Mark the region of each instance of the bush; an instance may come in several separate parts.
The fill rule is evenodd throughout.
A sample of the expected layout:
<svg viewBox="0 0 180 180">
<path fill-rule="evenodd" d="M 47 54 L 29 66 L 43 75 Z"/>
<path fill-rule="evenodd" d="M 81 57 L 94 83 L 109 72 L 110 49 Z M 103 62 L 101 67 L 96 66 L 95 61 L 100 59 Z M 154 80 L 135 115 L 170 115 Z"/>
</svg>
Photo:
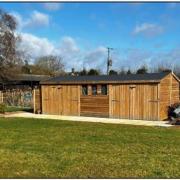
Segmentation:
<svg viewBox="0 0 180 180">
<path fill-rule="evenodd" d="M 173 105 L 169 106 L 168 110 L 168 114 L 169 118 L 172 117 L 176 118 L 177 115 L 174 113 L 174 110 L 180 106 L 180 103 L 174 103 L 176 104 L 171 104 Z"/>
<path fill-rule="evenodd" d="M 5 113 L 6 109 L 6 108 L 5 104 L 0 104 L 0 113 Z"/>
</svg>

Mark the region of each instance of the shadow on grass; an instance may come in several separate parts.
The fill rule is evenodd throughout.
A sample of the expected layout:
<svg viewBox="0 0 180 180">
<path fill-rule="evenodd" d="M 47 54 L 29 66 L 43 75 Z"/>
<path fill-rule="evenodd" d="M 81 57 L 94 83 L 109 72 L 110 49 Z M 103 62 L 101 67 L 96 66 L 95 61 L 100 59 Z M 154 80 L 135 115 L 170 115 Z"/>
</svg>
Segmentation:
<svg viewBox="0 0 180 180">
<path fill-rule="evenodd" d="M 5 110 L 7 112 L 14 112 L 21 111 L 28 112 L 32 113 L 33 112 L 33 108 L 29 107 L 21 107 L 11 106 L 7 106 Z"/>
</svg>

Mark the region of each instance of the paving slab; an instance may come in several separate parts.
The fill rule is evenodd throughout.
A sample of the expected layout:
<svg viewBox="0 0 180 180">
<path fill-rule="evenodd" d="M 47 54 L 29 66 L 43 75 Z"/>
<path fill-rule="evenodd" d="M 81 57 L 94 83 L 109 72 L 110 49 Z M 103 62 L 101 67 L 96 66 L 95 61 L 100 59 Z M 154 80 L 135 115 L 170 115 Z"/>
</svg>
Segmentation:
<svg viewBox="0 0 180 180">
<path fill-rule="evenodd" d="M 154 121 L 140 120 L 122 119 L 104 118 L 92 117 L 74 116 L 68 116 L 54 115 L 36 114 L 25 112 L 21 112 L 23 113 L 18 112 L 18 113 L 4 115 L 4 117 L 16 117 L 29 118 L 46 119 L 63 120 L 70 121 L 93 122 L 105 123 L 118 124 L 124 124 L 135 125 L 152 126 L 167 127 L 171 127 L 174 125 L 169 124 L 168 121 Z"/>
</svg>

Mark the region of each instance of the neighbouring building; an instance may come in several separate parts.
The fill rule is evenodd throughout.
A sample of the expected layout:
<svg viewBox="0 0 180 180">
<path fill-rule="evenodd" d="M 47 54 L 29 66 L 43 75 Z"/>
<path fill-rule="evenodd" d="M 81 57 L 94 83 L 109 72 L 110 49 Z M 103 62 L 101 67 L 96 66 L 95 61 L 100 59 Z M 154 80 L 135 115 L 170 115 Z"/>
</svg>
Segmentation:
<svg viewBox="0 0 180 180">
<path fill-rule="evenodd" d="M 19 75 L 14 75 L 14 76 L 10 78 L 6 81 L 5 82 L 0 79 L 0 90 L 13 89 L 17 89 L 17 88 L 19 89 L 25 87 L 27 88 L 28 87 L 32 88 L 39 85 L 40 81 L 45 80 L 49 78 L 49 76 L 45 75 L 26 74 L 17 74 Z"/>
</svg>

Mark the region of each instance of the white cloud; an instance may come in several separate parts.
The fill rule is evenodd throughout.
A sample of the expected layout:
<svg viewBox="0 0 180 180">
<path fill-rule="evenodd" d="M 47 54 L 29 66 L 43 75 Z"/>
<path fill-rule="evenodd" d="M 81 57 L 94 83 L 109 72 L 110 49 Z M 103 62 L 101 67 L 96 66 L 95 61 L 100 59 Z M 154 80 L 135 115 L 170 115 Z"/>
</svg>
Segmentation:
<svg viewBox="0 0 180 180">
<path fill-rule="evenodd" d="M 38 11 L 33 11 L 29 18 L 23 18 L 19 13 L 15 12 L 9 13 L 14 16 L 18 24 L 19 29 L 21 29 L 27 27 L 37 27 L 48 26 L 49 24 L 49 15 L 42 13 Z"/>
<path fill-rule="evenodd" d="M 68 52 L 72 53 L 76 53 L 80 51 L 80 50 L 77 45 L 75 41 L 72 37 L 71 37 L 66 36 L 62 38 L 60 48 L 62 53 L 68 53 Z"/>
<path fill-rule="evenodd" d="M 45 3 L 43 4 L 45 9 L 51 11 L 56 11 L 62 8 L 62 3 L 55 3 L 51 2 L 53 3 Z"/>
<path fill-rule="evenodd" d="M 37 11 L 33 11 L 30 18 L 25 22 L 25 26 L 36 26 L 34 27 L 41 26 L 45 26 L 49 25 L 49 17 L 48 15 Z"/>
<path fill-rule="evenodd" d="M 51 42 L 46 38 L 41 38 L 31 34 L 27 33 L 21 33 L 21 42 L 19 46 L 20 49 L 25 52 L 31 57 L 31 61 L 32 61 L 38 57 L 42 56 L 51 55 L 57 55 L 61 56 L 65 65 L 65 68 L 70 71 L 72 67 L 73 68 L 77 69 L 75 70 L 79 70 L 84 67 L 88 69 L 91 68 L 97 68 L 101 69 L 105 68 L 106 64 L 107 55 L 107 51 L 105 47 L 101 46 L 91 50 L 83 50 L 79 48 L 76 42 L 72 37 L 66 36 L 61 39 L 58 45 L 56 45 Z"/>
<path fill-rule="evenodd" d="M 163 32 L 163 28 L 159 25 L 150 23 L 142 23 L 144 24 L 136 25 L 136 26 L 133 32 L 134 35 L 138 35 L 140 34 L 151 37 L 161 34 Z"/>
<path fill-rule="evenodd" d="M 95 49 L 88 51 L 84 54 L 84 61 L 83 65 L 89 69 L 92 68 L 104 69 L 106 67 L 107 53 L 107 49 L 105 47 L 101 46 L 100 46 Z"/>
<path fill-rule="evenodd" d="M 128 69 L 135 70 L 143 65 L 147 65 L 149 69 L 157 69 L 159 65 L 168 68 L 175 68 L 180 66 L 179 60 L 180 54 L 180 48 L 176 48 L 168 51 L 166 48 L 164 51 L 153 51 L 137 48 L 133 48 L 135 49 L 128 49 L 125 51 L 120 51 L 118 55 L 119 56 L 114 57 L 113 60 L 113 69 L 118 70 L 120 70 L 122 66 L 123 67 L 126 69 Z"/>
<path fill-rule="evenodd" d="M 31 57 L 33 59 L 39 56 L 49 55 L 57 52 L 53 44 L 46 38 L 40 38 L 31 34 L 25 33 L 21 33 L 21 42 L 19 48 L 24 51 L 28 53 Z"/>
<path fill-rule="evenodd" d="M 107 50 L 104 46 L 99 46 L 95 48 L 83 50 L 78 44 L 74 38 L 67 36 L 63 37 L 59 42 L 59 44 L 55 44 L 46 38 L 41 38 L 31 34 L 25 33 L 21 33 L 21 37 L 22 41 L 20 44 L 19 48 L 24 51 L 31 56 L 32 62 L 36 58 L 40 56 L 53 55 L 57 55 L 61 56 L 65 65 L 66 70 L 69 71 L 73 68 L 77 70 L 82 70 L 84 66 L 86 69 L 95 68 L 102 70 L 104 72 L 106 72 Z M 120 50 L 116 50 L 112 51 L 112 56 L 113 64 L 112 69 L 119 70 L 123 67 L 126 68 L 130 68 L 131 70 L 139 68 L 142 65 L 147 64 L 148 66 L 153 68 L 160 64 L 162 65 L 166 65 L 167 67 L 171 67 L 176 64 L 179 64 L 180 51 L 179 47 L 170 51 L 165 50 L 164 52 L 151 51 L 138 48 L 128 49 L 124 51 Z"/>
</svg>

